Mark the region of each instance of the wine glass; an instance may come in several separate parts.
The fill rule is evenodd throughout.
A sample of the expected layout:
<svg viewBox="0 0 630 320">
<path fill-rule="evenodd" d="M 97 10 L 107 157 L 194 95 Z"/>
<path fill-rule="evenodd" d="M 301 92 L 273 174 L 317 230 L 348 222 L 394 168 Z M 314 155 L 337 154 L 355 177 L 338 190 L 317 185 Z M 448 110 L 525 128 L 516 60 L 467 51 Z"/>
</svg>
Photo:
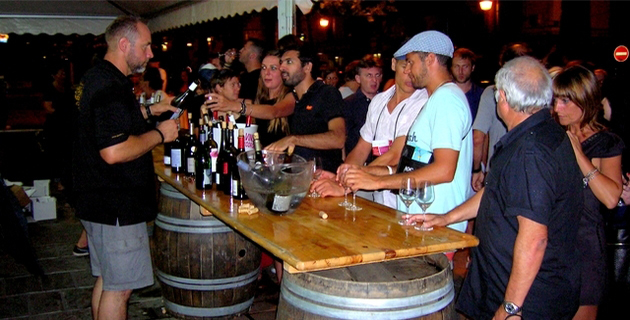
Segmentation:
<svg viewBox="0 0 630 320">
<path fill-rule="evenodd" d="M 344 200 L 343 202 L 339 202 L 338 205 L 342 207 L 346 207 L 346 208 L 352 205 L 348 200 L 349 187 L 345 184 L 344 179 L 339 179 L 341 185 L 344 190 Z M 342 178 L 345 173 L 345 171 L 340 175 Z"/>
<path fill-rule="evenodd" d="M 418 184 L 416 201 L 422 210 L 423 218 L 423 222 L 426 218 L 426 211 L 434 201 L 435 198 L 433 182 L 429 181 L 422 181 Z M 413 227 L 417 230 L 424 231 L 430 231 L 434 229 L 431 227 L 425 227 L 422 225 Z"/>
<path fill-rule="evenodd" d="M 356 192 L 359 190 L 355 191 L 354 192 L 351 188 L 350 192 L 351 190 L 353 197 L 353 201 L 351 205 L 347 207 L 347 210 L 352 211 L 358 211 L 362 210 L 362 207 L 356 206 Z"/>
<path fill-rule="evenodd" d="M 401 185 L 399 191 L 399 196 L 401 200 L 406 206 L 406 213 L 409 214 L 409 208 L 412 203 L 416 200 L 417 194 L 416 186 L 416 182 L 415 178 L 408 177 L 401 180 Z M 401 225 L 407 225 L 407 220 L 402 219 L 397 222 Z M 415 225 L 415 221 L 409 224 L 410 225 Z"/>
<path fill-rule="evenodd" d="M 317 181 L 321 175 L 323 171 L 322 165 L 322 161 L 320 157 L 314 157 L 313 159 L 312 157 L 313 167 L 313 182 Z M 310 195 L 310 197 L 315 198 L 317 198 L 321 196 L 315 191 L 313 191 Z"/>
</svg>

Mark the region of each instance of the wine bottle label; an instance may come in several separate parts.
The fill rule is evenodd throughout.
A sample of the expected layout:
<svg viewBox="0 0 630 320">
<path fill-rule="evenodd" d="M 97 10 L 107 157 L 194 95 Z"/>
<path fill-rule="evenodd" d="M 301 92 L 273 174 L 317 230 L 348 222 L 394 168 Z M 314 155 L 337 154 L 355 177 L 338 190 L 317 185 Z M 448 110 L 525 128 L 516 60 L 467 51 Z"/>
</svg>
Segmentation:
<svg viewBox="0 0 630 320">
<path fill-rule="evenodd" d="M 181 161 L 181 150 L 179 149 L 172 149 L 171 152 L 171 166 L 177 168 L 178 168 L 182 166 Z"/>
<path fill-rule="evenodd" d="M 211 177 L 212 173 L 211 169 L 206 169 L 202 172 L 204 172 L 203 177 L 203 184 L 204 186 L 208 185 L 212 185 L 212 179 Z"/>
<path fill-rule="evenodd" d="M 216 167 L 218 155 L 219 152 L 217 148 L 212 148 L 210 151 L 211 163 L 211 167 L 213 172 L 216 172 Z"/>
<path fill-rule="evenodd" d="M 224 175 L 227 175 L 229 172 L 229 164 L 226 162 L 224 162 L 223 165 L 223 169 L 222 171 Z"/>
<path fill-rule="evenodd" d="M 239 180 L 232 179 L 232 195 L 234 196 L 238 196 L 239 194 Z"/>
<path fill-rule="evenodd" d="M 222 184 L 221 183 L 221 174 L 217 172 L 215 174 L 215 183 L 218 185 Z"/>
<path fill-rule="evenodd" d="M 170 166 L 171 164 L 171 159 L 170 155 L 165 155 L 163 161 L 164 159 L 164 165 Z"/>
<path fill-rule="evenodd" d="M 289 208 L 291 200 L 291 195 L 287 195 L 285 196 L 277 194 L 274 197 L 272 208 L 273 211 L 283 212 L 289 210 Z"/>
<path fill-rule="evenodd" d="M 206 133 L 200 133 L 199 138 L 200 144 L 202 144 L 202 145 L 206 142 L 207 138 L 207 137 Z"/>
<path fill-rule="evenodd" d="M 187 161 L 187 172 L 192 174 L 193 173 L 195 172 L 195 159 L 193 158 L 188 158 Z"/>
</svg>

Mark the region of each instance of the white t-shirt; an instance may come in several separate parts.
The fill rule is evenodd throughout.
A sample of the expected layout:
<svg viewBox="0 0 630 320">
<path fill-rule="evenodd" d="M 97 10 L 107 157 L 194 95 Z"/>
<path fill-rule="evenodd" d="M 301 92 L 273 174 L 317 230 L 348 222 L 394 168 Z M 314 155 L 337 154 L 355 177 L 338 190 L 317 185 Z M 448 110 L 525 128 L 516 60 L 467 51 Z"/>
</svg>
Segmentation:
<svg viewBox="0 0 630 320">
<path fill-rule="evenodd" d="M 463 203 L 472 195 L 471 180 L 473 142 L 472 137 L 472 118 L 466 97 L 459 87 L 453 83 L 447 83 L 438 88 L 429 98 L 427 102 L 412 125 L 407 136 L 407 145 L 415 147 L 417 152 L 421 154 L 419 150 L 428 151 L 432 154 L 435 149 L 445 148 L 459 151 L 457 166 L 453 181 L 434 186 L 435 200 L 427 210 L 428 213 L 439 214 L 444 214 Z M 449 225 L 449 227 L 462 232 L 466 231 L 467 221 Z M 422 211 L 416 201 L 409 208 L 409 213 L 421 213 Z M 398 199 L 398 210 L 406 211 L 406 206 Z"/>
<path fill-rule="evenodd" d="M 392 142 L 397 138 L 401 136 L 406 136 L 411 125 L 426 102 L 428 98 L 427 89 L 421 89 L 417 90 L 409 97 L 398 104 L 390 114 L 386 104 L 394 97 L 396 86 L 393 86 L 384 92 L 378 94 L 374 97 L 369 105 L 365 123 L 360 130 L 360 135 L 363 140 L 370 143 L 376 140 L 388 140 Z M 373 194 L 373 201 L 387 206 L 393 208 L 397 208 L 396 196 L 389 191 L 375 191 Z"/>
</svg>

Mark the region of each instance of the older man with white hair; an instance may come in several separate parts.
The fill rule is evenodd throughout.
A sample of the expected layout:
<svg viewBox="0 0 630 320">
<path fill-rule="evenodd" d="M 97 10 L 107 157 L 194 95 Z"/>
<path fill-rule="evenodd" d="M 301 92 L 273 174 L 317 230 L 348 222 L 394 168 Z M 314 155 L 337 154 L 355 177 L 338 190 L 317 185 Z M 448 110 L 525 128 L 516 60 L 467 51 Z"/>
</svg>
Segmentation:
<svg viewBox="0 0 630 320">
<path fill-rule="evenodd" d="M 465 203 L 444 215 L 427 215 L 424 223 L 428 225 L 445 225 L 476 217 L 475 234 L 479 239 L 479 247 L 472 249 L 472 262 L 457 303 L 457 309 L 474 319 L 506 319 L 510 318 L 543 319 L 571 319 L 577 310 L 579 302 L 579 268 L 576 241 L 582 203 L 582 176 L 574 157 L 570 141 L 563 128 L 554 121 L 549 111 L 552 100 L 552 81 L 544 66 L 531 57 L 520 57 L 507 62 L 496 75 L 496 87 L 497 113 L 507 126 L 508 132 L 498 141 L 492 161 L 493 167 L 486 180 L 485 187 Z M 409 217 L 420 221 L 423 217 Z"/>
</svg>

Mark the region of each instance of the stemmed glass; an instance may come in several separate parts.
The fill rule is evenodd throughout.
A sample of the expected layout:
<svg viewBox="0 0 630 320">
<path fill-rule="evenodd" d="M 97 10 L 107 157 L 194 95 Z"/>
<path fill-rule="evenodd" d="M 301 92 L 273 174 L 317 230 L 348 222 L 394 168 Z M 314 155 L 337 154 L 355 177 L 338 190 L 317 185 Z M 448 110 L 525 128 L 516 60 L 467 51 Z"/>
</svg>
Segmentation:
<svg viewBox="0 0 630 320">
<path fill-rule="evenodd" d="M 322 165 L 322 161 L 320 157 L 314 157 L 313 159 L 312 157 L 313 167 L 313 182 L 317 181 L 321 175 L 323 171 Z M 310 195 L 310 197 L 315 198 L 317 198 L 321 196 L 315 191 L 313 191 Z"/>
<path fill-rule="evenodd" d="M 399 191 L 399 196 L 401 200 L 406 206 L 406 213 L 409 214 L 409 208 L 412 203 L 416 200 L 417 194 L 416 186 L 416 182 L 415 178 L 408 177 L 401 180 L 401 185 Z M 407 225 L 407 220 L 402 219 L 397 222 L 401 225 Z M 415 225 L 415 222 L 408 224 L 411 225 Z"/>
<path fill-rule="evenodd" d="M 362 207 L 356 206 L 356 191 L 353 191 L 351 188 L 350 192 L 351 191 L 353 196 L 353 200 L 352 205 L 347 207 L 347 210 L 352 211 L 358 211 L 362 210 Z"/>
<path fill-rule="evenodd" d="M 340 181 L 340 183 L 344 190 L 344 200 L 343 202 L 339 202 L 338 205 L 342 207 L 349 207 L 352 205 L 348 200 L 349 187 L 345 184 L 344 179 L 339 179 Z M 345 173 L 345 171 L 340 175 L 342 178 Z"/>
<path fill-rule="evenodd" d="M 434 201 L 435 198 L 433 182 L 429 181 L 422 181 L 418 184 L 416 201 L 422 210 L 423 218 L 423 222 L 426 218 L 426 211 Z M 434 229 L 431 227 L 424 227 L 424 222 L 422 225 L 413 227 L 417 230 L 424 231 L 430 231 Z"/>
</svg>

